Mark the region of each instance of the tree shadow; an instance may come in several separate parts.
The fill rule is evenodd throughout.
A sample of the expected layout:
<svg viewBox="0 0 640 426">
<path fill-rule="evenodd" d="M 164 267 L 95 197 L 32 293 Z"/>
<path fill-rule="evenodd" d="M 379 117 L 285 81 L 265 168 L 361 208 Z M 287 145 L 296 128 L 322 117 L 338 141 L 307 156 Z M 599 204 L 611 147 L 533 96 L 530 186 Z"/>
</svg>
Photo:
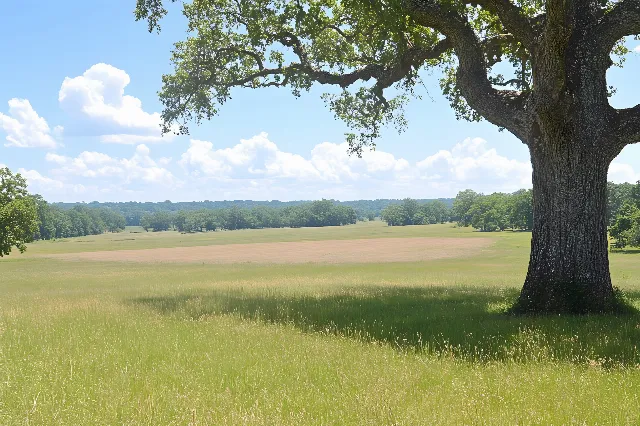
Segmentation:
<svg viewBox="0 0 640 426">
<path fill-rule="evenodd" d="M 133 303 L 150 307 L 162 314 L 190 320 L 200 320 L 219 315 L 231 315 L 265 323 L 292 325 L 304 332 L 346 336 L 359 340 L 387 344 L 400 350 L 421 352 L 473 362 L 499 362 L 561 361 L 600 367 L 635 367 L 640 365 L 640 354 L 636 346 L 640 341 L 640 315 L 614 316 L 578 316 L 514 317 L 503 313 L 517 295 L 517 290 L 454 287 L 396 288 L 371 286 L 345 289 L 339 294 L 314 295 L 304 294 L 297 295 L 272 289 L 259 291 L 238 289 L 198 291 L 185 294 L 134 299 Z M 640 292 L 627 295 L 630 299 L 640 299 Z"/>
</svg>

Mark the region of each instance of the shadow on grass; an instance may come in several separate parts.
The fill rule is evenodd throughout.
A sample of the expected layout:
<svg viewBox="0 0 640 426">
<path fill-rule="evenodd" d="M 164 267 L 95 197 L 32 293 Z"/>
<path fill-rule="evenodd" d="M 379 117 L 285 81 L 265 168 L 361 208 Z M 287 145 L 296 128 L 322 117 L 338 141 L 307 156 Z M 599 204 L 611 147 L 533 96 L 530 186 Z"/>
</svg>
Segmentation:
<svg viewBox="0 0 640 426">
<path fill-rule="evenodd" d="M 594 367 L 636 367 L 640 362 L 640 356 L 636 344 L 640 344 L 640 316 L 514 317 L 502 313 L 517 296 L 517 291 L 457 287 L 395 288 L 373 287 L 345 289 L 339 294 L 320 295 L 294 294 L 272 290 L 245 290 L 237 289 L 195 292 L 180 295 L 134 299 L 134 303 L 150 307 L 162 314 L 192 320 L 203 320 L 218 315 L 234 315 L 246 319 L 267 323 L 292 325 L 305 332 L 345 336 L 364 341 L 388 344 L 400 350 L 408 350 L 475 362 L 510 361 L 516 362 L 553 361 L 580 363 Z M 640 298 L 640 293 L 627 294 L 631 300 Z"/>
</svg>

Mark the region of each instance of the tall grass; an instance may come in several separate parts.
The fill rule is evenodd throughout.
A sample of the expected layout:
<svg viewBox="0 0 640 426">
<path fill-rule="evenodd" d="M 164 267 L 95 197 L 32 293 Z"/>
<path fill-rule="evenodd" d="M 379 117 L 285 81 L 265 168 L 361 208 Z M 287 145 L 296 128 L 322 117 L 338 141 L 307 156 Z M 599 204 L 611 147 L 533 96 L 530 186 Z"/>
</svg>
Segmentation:
<svg viewBox="0 0 640 426">
<path fill-rule="evenodd" d="M 0 424 L 180 424 L 289 424 L 638 424 L 640 415 L 637 391 L 640 386 L 640 316 L 515 318 L 500 313 L 516 296 L 526 268 L 529 235 L 522 233 L 495 234 L 496 244 L 480 256 L 415 263 L 340 265 L 163 265 L 61 262 L 37 257 L 11 257 L 0 262 Z M 640 263 L 632 253 L 612 255 L 614 280 L 636 304 L 640 301 Z M 442 227 L 415 227 L 389 231 L 419 236 L 457 236 L 468 231 Z M 151 247 L 167 245 L 168 235 L 154 234 L 144 243 Z M 112 236 L 99 236 L 92 247 L 109 246 Z M 82 250 L 88 243 L 66 242 L 69 251 Z M 280 238 L 310 238 L 306 229 Z M 227 243 L 244 241 L 245 236 L 229 232 Z M 278 238 L 251 230 L 252 238 Z M 340 227 L 330 233 L 356 232 Z"/>
</svg>

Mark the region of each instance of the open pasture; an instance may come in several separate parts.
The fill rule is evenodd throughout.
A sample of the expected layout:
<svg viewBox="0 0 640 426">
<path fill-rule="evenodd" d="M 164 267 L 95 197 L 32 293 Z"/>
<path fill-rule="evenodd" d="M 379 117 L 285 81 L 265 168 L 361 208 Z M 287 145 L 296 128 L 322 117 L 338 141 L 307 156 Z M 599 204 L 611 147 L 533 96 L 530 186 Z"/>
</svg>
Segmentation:
<svg viewBox="0 0 640 426">
<path fill-rule="evenodd" d="M 170 262 L 185 263 L 265 263 L 269 264 L 278 263 L 284 264 L 303 263 L 359 263 L 424 261 L 429 260 L 473 255 L 490 246 L 493 241 L 488 238 L 424 238 L 399 238 L 280 242 L 181 247 L 129 250 L 55 254 L 48 256 L 56 259 L 82 261 L 108 261 L 154 263 Z"/>
<path fill-rule="evenodd" d="M 339 228 L 259 230 L 186 235 L 171 232 L 155 234 L 124 233 L 33 244 L 26 254 L 0 259 L 0 424 L 194 424 L 373 424 L 637 424 L 640 420 L 640 351 L 640 316 L 512 318 L 501 313 L 517 294 L 526 270 L 530 234 L 509 232 L 485 234 L 446 225 L 394 228 L 375 222 Z M 129 262 L 120 250 L 166 250 L 176 246 L 210 253 L 211 245 L 243 258 L 258 244 L 269 244 L 281 261 L 211 263 L 143 261 Z M 637 253 L 613 253 L 611 259 L 614 282 L 637 304 L 640 300 L 640 264 Z M 298 245 L 316 241 L 323 247 L 343 247 L 343 261 L 285 262 L 286 256 L 301 252 Z M 449 257 L 400 255 L 407 247 L 432 253 L 449 252 Z M 348 254 L 362 247 L 370 258 Z M 113 252 L 108 262 L 98 260 L 104 251 Z M 385 257 L 379 253 L 384 249 L 397 254 Z M 71 261 L 54 257 L 62 255 L 82 261 Z"/>
</svg>

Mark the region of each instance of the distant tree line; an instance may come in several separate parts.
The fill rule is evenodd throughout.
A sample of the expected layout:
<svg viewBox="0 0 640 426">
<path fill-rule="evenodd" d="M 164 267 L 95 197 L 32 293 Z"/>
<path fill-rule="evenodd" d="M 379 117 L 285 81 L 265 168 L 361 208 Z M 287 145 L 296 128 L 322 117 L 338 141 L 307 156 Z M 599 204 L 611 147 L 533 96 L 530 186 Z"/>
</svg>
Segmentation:
<svg viewBox="0 0 640 426">
<path fill-rule="evenodd" d="M 499 193 L 485 195 L 469 190 L 459 192 L 454 200 L 450 213 L 451 220 L 456 222 L 460 226 L 471 226 L 482 231 L 498 231 L 507 229 L 524 230 L 530 230 L 533 224 L 532 201 L 532 191 L 522 189 L 511 194 Z M 634 184 L 628 183 L 616 184 L 609 181 L 608 186 L 607 218 L 610 236 L 616 240 L 616 246 L 620 247 L 633 246 L 640 247 L 640 182 Z"/>
<path fill-rule="evenodd" d="M 226 208 L 189 210 L 183 210 L 172 213 L 160 210 L 153 213 L 145 213 L 140 220 L 140 224 L 145 230 L 162 231 L 174 228 L 181 232 L 197 232 L 221 230 L 229 230 L 290 227 L 294 228 L 307 227 L 339 226 L 357 223 L 357 215 L 354 208 L 334 203 L 330 200 L 322 200 L 279 208 L 260 206 L 246 208 L 235 205 Z"/>
<path fill-rule="evenodd" d="M 452 222 L 464 227 L 471 226 L 479 230 L 487 232 L 509 229 L 520 230 L 530 230 L 533 222 L 532 207 L 532 190 L 521 190 L 511 194 L 499 193 L 488 195 L 481 194 L 471 190 L 460 191 L 454 200 L 451 207 L 444 202 L 439 200 L 422 202 L 408 198 L 397 204 L 392 204 L 383 209 L 380 217 L 391 226 L 423 225 Z"/>
<path fill-rule="evenodd" d="M 142 226 L 142 216 L 159 212 L 176 213 L 182 211 L 188 211 L 221 210 L 235 207 L 243 209 L 253 209 L 259 207 L 264 207 L 276 209 L 281 209 L 308 204 L 311 201 L 291 201 L 287 202 L 277 201 L 263 201 L 241 200 L 224 201 L 174 202 L 167 200 L 163 202 L 112 202 L 102 203 L 98 202 L 82 203 L 56 203 L 55 205 L 63 209 L 67 210 L 79 205 L 94 208 L 106 208 L 124 215 L 127 226 Z M 335 204 L 346 207 L 350 207 L 355 211 L 358 220 L 370 220 L 381 216 L 382 210 L 388 206 L 402 203 L 401 199 L 378 199 L 376 200 L 366 200 L 346 201 L 328 200 Z M 453 199 L 440 199 L 446 206 L 451 207 Z M 421 203 L 433 200 L 415 200 Z"/>
<path fill-rule="evenodd" d="M 119 232 L 125 229 L 125 218 L 119 213 L 108 208 L 90 208 L 86 206 L 78 205 L 70 209 L 63 209 L 55 205 L 48 204 L 40 195 L 33 196 L 36 206 L 39 224 L 34 239 L 50 240 L 50 239 L 96 235 L 108 232 Z"/>
<path fill-rule="evenodd" d="M 522 189 L 513 193 L 497 193 L 486 195 L 470 190 L 460 191 L 454 200 L 451 212 L 452 220 L 456 221 L 459 226 L 470 226 L 483 232 L 502 231 L 506 229 L 519 230 L 531 230 L 533 223 L 533 216 L 532 207 L 533 199 L 531 190 Z"/>
</svg>

